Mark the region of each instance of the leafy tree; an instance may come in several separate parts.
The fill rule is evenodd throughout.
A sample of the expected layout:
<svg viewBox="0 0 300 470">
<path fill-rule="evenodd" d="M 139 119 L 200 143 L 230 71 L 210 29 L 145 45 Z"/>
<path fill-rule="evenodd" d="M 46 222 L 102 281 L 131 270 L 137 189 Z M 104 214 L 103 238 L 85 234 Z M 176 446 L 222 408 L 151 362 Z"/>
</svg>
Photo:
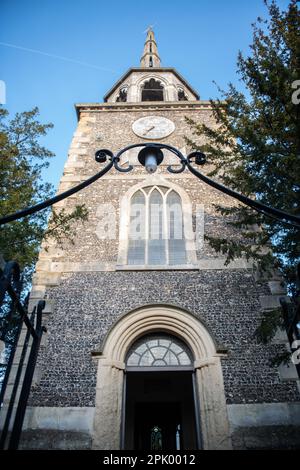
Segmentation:
<svg viewBox="0 0 300 470">
<path fill-rule="evenodd" d="M 50 124 L 41 124 L 37 119 L 39 112 L 37 107 L 27 112 L 17 113 L 13 119 L 8 120 L 8 112 L 0 107 L 0 217 L 33 205 L 54 195 L 53 187 L 42 179 L 42 170 L 48 167 L 49 160 L 55 155 L 39 143 L 40 137 L 44 136 L 54 125 Z M 58 212 L 53 210 L 49 220 L 50 209 L 46 209 L 3 226 L 0 231 L 0 252 L 6 260 L 16 260 L 25 271 L 29 280 L 35 264 L 42 239 L 53 237 L 60 243 L 66 238 L 72 239 L 74 227 L 73 222 L 79 220 L 84 221 L 87 217 L 87 211 L 84 206 L 76 206 L 71 214 L 63 210 Z"/>
<path fill-rule="evenodd" d="M 210 101 L 218 127 L 215 129 L 188 119 L 194 135 L 203 138 L 204 144 L 199 146 L 191 139 L 186 139 L 189 145 L 205 153 L 214 168 L 209 175 L 217 178 L 233 189 L 243 194 L 256 199 L 269 206 L 275 207 L 295 215 L 300 215 L 300 136 L 299 101 L 296 87 L 300 85 L 300 18 L 297 0 L 291 0 L 285 12 L 281 11 L 274 0 L 265 2 L 269 15 L 267 21 L 259 18 L 253 26 L 253 38 L 249 56 L 238 55 L 237 70 L 240 80 L 246 89 L 245 94 L 230 83 L 227 90 L 220 90 L 223 100 Z M 227 255 L 227 261 L 243 256 L 254 260 L 257 265 L 264 269 L 274 266 L 274 259 L 294 293 L 295 267 L 300 260 L 300 232 L 295 228 L 238 204 L 231 207 L 217 206 L 217 210 L 233 228 L 238 229 L 241 237 L 215 237 L 207 236 L 209 243 L 218 251 Z M 274 314 L 271 321 L 273 327 L 270 333 L 270 323 L 265 319 L 264 326 L 267 331 L 266 340 L 273 336 L 276 325 L 280 322 L 278 314 Z M 272 250 L 261 250 L 267 246 Z"/>
</svg>

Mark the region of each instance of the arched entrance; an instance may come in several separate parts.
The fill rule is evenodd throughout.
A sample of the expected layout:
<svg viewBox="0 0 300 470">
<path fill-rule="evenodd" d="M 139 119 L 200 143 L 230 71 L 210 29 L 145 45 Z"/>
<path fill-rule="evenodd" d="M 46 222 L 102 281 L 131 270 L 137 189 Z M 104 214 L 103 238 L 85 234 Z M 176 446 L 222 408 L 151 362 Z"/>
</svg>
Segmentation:
<svg viewBox="0 0 300 470">
<path fill-rule="evenodd" d="M 144 367 L 165 367 L 163 372 L 168 388 L 172 387 L 175 379 L 169 374 L 178 374 L 177 384 L 183 382 L 189 392 L 189 397 L 185 397 L 178 391 L 177 397 L 173 397 L 173 402 L 169 400 L 169 409 L 166 413 L 164 420 L 172 414 L 172 405 L 175 419 L 183 427 L 179 430 L 179 440 L 184 438 L 180 435 L 184 425 L 181 409 L 188 403 L 194 414 L 189 423 L 194 423 L 195 434 L 192 447 L 199 448 L 199 431 L 197 443 L 197 427 L 201 429 L 202 449 L 227 449 L 231 448 L 220 358 L 222 354 L 218 353 L 216 346 L 211 336 L 203 324 L 191 314 L 178 308 L 160 305 L 158 306 L 149 306 L 133 311 L 119 319 L 107 336 L 102 349 L 95 356 L 98 361 L 98 368 L 93 443 L 94 449 L 120 449 L 143 445 L 135 442 L 135 426 L 141 426 L 130 413 L 130 406 L 136 407 L 136 416 L 140 405 L 145 412 L 144 402 L 131 393 L 131 404 L 128 400 L 128 386 L 133 392 L 135 384 L 142 388 L 148 385 L 142 382 L 142 375 L 150 372 L 139 370 L 135 371 L 129 367 L 142 367 L 133 363 L 137 348 L 149 340 L 149 335 L 156 336 L 156 341 L 168 338 L 171 353 L 171 342 L 181 347 L 182 356 L 189 364 L 178 363 L 179 370 L 166 370 L 173 365 L 156 362 L 163 359 L 156 356 L 154 364 Z M 153 407 L 163 407 L 164 397 L 159 406 L 158 397 L 163 388 L 159 383 L 159 372 L 151 371 L 156 382 L 149 385 Z M 154 423 L 151 432 L 162 432 L 158 423 Z M 160 434 L 151 435 L 159 447 Z M 194 384 L 191 380 L 192 373 L 194 373 Z M 159 390 L 155 396 L 155 386 Z M 156 350 L 161 356 L 163 351 Z M 142 361 L 146 362 L 145 356 Z"/>
<path fill-rule="evenodd" d="M 128 352 L 125 363 L 126 367 L 125 383 L 123 401 L 123 416 L 124 422 L 122 430 L 122 447 L 128 449 L 157 451 L 195 449 L 200 447 L 200 430 L 196 418 L 199 412 L 194 395 L 195 382 L 194 377 L 193 356 L 187 345 L 176 337 L 165 333 L 150 333 L 136 341 Z"/>
</svg>

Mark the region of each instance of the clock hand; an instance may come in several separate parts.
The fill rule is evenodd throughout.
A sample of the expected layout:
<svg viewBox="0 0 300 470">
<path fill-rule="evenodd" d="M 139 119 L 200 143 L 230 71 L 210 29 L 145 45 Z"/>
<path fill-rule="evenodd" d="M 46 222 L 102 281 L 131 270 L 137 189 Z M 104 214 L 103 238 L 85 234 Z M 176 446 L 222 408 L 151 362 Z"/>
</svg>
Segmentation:
<svg viewBox="0 0 300 470">
<path fill-rule="evenodd" d="M 143 135 L 145 136 L 146 134 L 155 128 L 155 126 L 153 126 L 148 129 L 146 131 Z"/>
</svg>

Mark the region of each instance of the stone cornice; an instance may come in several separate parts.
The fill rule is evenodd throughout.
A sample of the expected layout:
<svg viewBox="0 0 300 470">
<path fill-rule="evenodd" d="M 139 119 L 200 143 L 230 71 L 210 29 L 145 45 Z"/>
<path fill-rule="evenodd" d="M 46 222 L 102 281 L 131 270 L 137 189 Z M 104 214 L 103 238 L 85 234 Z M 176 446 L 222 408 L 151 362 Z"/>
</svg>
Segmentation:
<svg viewBox="0 0 300 470">
<path fill-rule="evenodd" d="M 128 102 L 106 103 L 79 103 L 74 105 L 76 110 L 78 121 L 80 118 L 80 114 L 85 111 L 92 112 L 108 112 L 106 111 L 115 112 L 125 111 L 128 112 L 133 111 L 150 110 L 152 111 L 157 110 L 163 111 L 178 110 L 190 110 L 211 109 L 212 107 L 210 101 L 206 100 L 202 100 L 200 101 L 191 101 L 157 102 L 144 102 L 132 103 Z"/>
</svg>

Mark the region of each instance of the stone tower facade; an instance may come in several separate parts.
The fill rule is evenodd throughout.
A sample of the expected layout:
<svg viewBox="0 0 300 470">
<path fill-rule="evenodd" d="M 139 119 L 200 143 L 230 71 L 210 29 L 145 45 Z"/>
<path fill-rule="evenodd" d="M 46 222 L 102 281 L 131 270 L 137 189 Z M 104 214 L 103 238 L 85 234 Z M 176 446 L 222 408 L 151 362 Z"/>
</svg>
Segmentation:
<svg viewBox="0 0 300 470">
<path fill-rule="evenodd" d="M 170 152 L 164 151 L 164 160 L 152 176 L 138 162 L 138 149 L 133 149 L 123 155 L 120 165 L 126 168 L 130 163 L 135 168 L 132 172 L 122 173 L 112 170 L 92 185 L 56 205 L 67 210 L 84 203 L 89 211 L 88 223 L 78 225 L 74 244 L 42 246 L 36 269 L 30 303 L 46 298 L 45 320 L 48 332 L 44 337 L 24 428 L 22 445 L 26 448 L 107 449 L 234 449 L 296 446 L 296 428 L 300 425 L 299 384 L 294 366 L 271 367 L 268 359 L 286 343 L 286 335 L 278 334 L 270 346 L 259 345 L 253 336 L 264 311 L 273 308 L 284 293 L 280 278 L 265 279 L 258 276 L 251 265 L 242 259 L 225 266 L 225 259 L 187 233 L 194 233 L 197 212 L 203 215 L 205 233 L 226 235 L 228 228 L 215 210 L 214 203 L 233 204 L 228 197 L 205 185 L 186 170 L 178 175 L 167 172 L 167 166 L 176 164 L 176 158 Z M 210 102 L 199 99 L 199 95 L 175 69 L 161 66 L 154 32 L 149 28 L 140 67 L 129 69 L 105 96 L 103 103 L 82 103 L 76 105 L 78 121 L 58 191 L 66 190 L 100 171 L 93 154 L 101 147 L 115 152 L 128 145 L 145 142 L 163 142 L 189 153 L 184 137 L 192 135 L 185 117 L 214 126 Z M 136 239 L 130 234 L 135 201 L 144 217 L 139 225 L 140 236 Z M 184 235 L 179 241 L 172 234 L 179 223 Z M 150 211 L 153 206 L 158 207 L 160 216 L 153 218 Z M 177 214 L 172 218 L 171 201 L 176 202 Z"/>
</svg>

